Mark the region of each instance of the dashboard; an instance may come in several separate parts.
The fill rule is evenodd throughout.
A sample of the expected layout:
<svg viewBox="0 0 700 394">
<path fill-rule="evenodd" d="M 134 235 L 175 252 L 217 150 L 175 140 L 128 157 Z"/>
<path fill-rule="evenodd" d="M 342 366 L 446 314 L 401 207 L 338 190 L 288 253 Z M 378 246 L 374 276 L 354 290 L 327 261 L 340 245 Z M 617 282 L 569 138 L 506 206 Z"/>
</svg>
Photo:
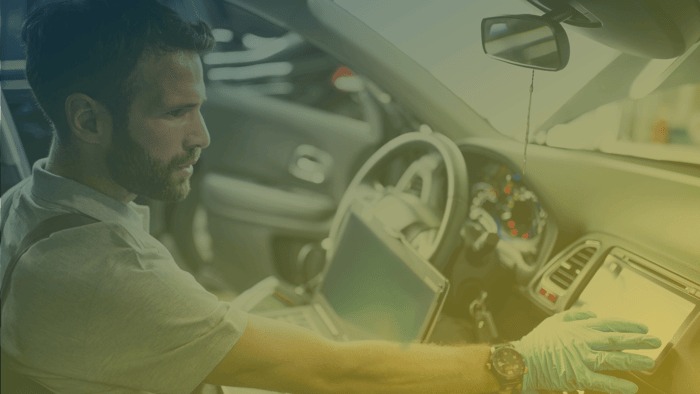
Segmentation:
<svg viewBox="0 0 700 394">
<path fill-rule="evenodd" d="M 684 253 L 664 253 L 664 244 L 639 242 L 632 232 L 612 234 L 598 229 L 588 220 L 566 222 L 561 218 L 574 217 L 587 212 L 565 212 L 559 199 L 569 198 L 580 202 L 578 206 L 566 202 L 562 205 L 578 211 L 585 209 L 584 200 L 601 198 L 577 193 L 578 189 L 570 183 L 555 184 L 559 176 L 553 167 L 531 170 L 533 174 L 526 177 L 519 173 L 517 144 L 502 146 L 486 146 L 478 142 L 460 144 L 469 171 L 470 199 L 467 227 L 479 231 L 497 233 L 499 245 L 520 255 L 525 268 L 502 261 L 514 258 L 510 255 L 497 252 L 490 262 L 492 271 L 497 268 L 514 270 L 517 278 L 510 287 L 491 286 L 489 291 L 507 293 L 509 301 L 494 308 L 501 326 L 510 326 L 533 320 L 533 315 L 543 317 L 572 308 L 590 309 L 601 317 L 617 317 L 642 322 L 649 327 L 650 333 L 662 339 L 663 347 L 644 353 L 656 360 L 656 367 L 650 371 L 635 373 L 617 372 L 610 373 L 636 382 L 644 394 L 700 393 L 700 378 L 697 373 L 700 368 L 700 268 L 697 257 L 686 259 Z M 649 189 L 647 193 L 673 193 L 679 182 L 669 184 L 666 176 L 667 189 Z M 627 196 L 622 193 L 606 195 L 608 205 L 614 205 Z M 628 209 L 668 210 L 672 208 L 658 204 Z M 621 171 L 620 182 L 625 183 L 635 176 L 631 171 Z M 623 214 L 608 217 L 608 221 L 619 221 L 628 216 Z M 555 160 L 540 156 L 541 162 L 552 165 Z M 469 269 L 468 275 L 484 276 L 475 269 Z M 581 169 L 573 168 L 570 175 L 573 179 Z M 686 219 L 677 217 L 677 225 L 682 225 Z M 601 186 L 599 181 L 590 183 L 592 188 Z M 696 209 L 684 211 L 686 215 L 697 213 Z M 642 230 L 649 224 L 636 222 Z"/>
</svg>

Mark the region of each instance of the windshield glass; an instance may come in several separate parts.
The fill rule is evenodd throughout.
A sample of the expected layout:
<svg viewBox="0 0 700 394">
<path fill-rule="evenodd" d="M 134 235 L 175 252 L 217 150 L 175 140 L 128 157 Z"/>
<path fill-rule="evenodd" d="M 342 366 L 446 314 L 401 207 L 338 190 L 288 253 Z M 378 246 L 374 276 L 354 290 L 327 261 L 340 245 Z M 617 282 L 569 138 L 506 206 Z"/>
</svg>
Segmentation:
<svg viewBox="0 0 700 394">
<path fill-rule="evenodd" d="M 416 61 L 495 127 L 500 133 L 524 142 L 532 70 L 491 59 L 483 53 L 480 29 L 482 18 L 506 14 L 542 14 L 521 0 L 492 2 L 484 1 L 445 0 L 436 2 L 428 2 L 421 0 L 334 0 L 342 7 L 362 21 Z M 671 109 L 678 100 L 686 100 L 685 111 L 659 109 L 658 119 L 643 119 L 649 126 L 649 130 L 643 128 L 632 113 L 640 113 L 661 99 L 638 98 L 646 101 L 640 104 L 618 103 L 593 115 L 587 113 L 612 100 L 600 100 L 596 106 L 577 109 L 587 121 L 557 117 L 557 123 L 546 122 L 568 101 L 607 66 L 622 54 L 618 51 L 573 32 L 565 27 L 570 41 L 571 53 L 569 63 L 563 70 L 555 72 L 535 71 L 533 96 L 530 122 L 531 142 L 572 149 L 587 149 L 659 159 L 700 163 L 698 152 L 700 143 L 700 117 L 700 84 L 687 85 L 684 91 L 667 93 L 662 100 Z M 588 128 L 592 117 L 603 124 L 607 134 L 602 132 L 590 133 Z M 674 138 L 671 123 L 679 130 Z M 678 144 L 669 151 L 667 145 Z M 668 66 L 672 61 L 660 61 Z M 556 128 L 549 137 L 547 132 Z"/>
</svg>

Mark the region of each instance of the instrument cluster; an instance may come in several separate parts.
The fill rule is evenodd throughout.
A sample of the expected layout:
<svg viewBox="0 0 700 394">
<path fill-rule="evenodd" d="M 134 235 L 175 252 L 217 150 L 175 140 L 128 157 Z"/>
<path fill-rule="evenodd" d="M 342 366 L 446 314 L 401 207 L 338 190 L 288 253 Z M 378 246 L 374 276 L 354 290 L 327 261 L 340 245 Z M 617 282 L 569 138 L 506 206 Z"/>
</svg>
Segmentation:
<svg viewBox="0 0 700 394">
<path fill-rule="evenodd" d="M 542 207 L 535 193 L 523 182 L 520 174 L 514 172 L 506 165 L 494 162 L 490 162 L 475 171 L 471 188 L 471 199 L 469 212 L 469 220 L 478 224 L 486 231 L 495 233 L 504 241 L 522 253 L 524 259 L 532 261 L 536 256 L 544 234 L 547 222 L 547 213 Z"/>
</svg>

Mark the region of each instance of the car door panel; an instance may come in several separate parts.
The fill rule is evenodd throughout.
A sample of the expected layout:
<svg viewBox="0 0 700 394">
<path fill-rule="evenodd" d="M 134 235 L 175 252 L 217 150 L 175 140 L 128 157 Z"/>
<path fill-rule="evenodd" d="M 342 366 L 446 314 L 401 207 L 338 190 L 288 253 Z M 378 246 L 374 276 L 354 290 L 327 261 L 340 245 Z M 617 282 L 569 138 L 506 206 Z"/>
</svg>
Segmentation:
<svg viewBox="0 0 700 394">
<path fill-rule="evenodd" d="M 215 256 L 214 263 L 227 280 L 241 291 L 267 276 L 274 275 L 290 281 L 299 281 L 300 255 L 312 245 L 317 251 L 319 242 L 327 236 L 337 205 L 352 177 L 366 157 L 376 150 L 383 138 L 380 123 L 360 120 L 270 96 L 254 95 L 242 88 L 214 84 L 208 88 L 208 100 L 202 111 L 213 142 L 202 154 L 204 169 L 200 185 L 201 201 L 209 216 L 209 227 Z"/>
<path fill-rule="evenodd" d="M 244 209 L 252 209 L 284 216 L 307 217 L 313 220 L 326 219 L 321 213 L 332 214 L 334 209 L 329 207 L 329 201 L 338 202 L 358 165 L 359 158 L 365 156 L 375 148 L 381 139 L 381 131 L 374 128 L 369 123 L 267 96 L 255 96 L 237 91 L 232 88 L 218 87 L 209 89 L 209 100 L 203 113 L 214 142 L 204 153 L 208 171 L 231 177 L 239 188 L 221 187 L 214 192 L 218 195 L 230 194 L 229 205 Z M 248 204 L 250 197 L 259 192 L 266 195 L 271 192 L 276 196 L 284 196 L 292 204 L 288 207 L 280 207 L 280 200 L 272 197 L 257 199 L 254 205 Z M 220 178 L 211 178 L 203 186 L 205 195 L 213 185 L 213 180 Z M 299 205 L 291 201 L 299 202 L 309 198 L 308 204 Z M 299 209 L 309 209 L 306 214 Z M 244 187 L 245 180 L 250 187 Z"/>
</svg>

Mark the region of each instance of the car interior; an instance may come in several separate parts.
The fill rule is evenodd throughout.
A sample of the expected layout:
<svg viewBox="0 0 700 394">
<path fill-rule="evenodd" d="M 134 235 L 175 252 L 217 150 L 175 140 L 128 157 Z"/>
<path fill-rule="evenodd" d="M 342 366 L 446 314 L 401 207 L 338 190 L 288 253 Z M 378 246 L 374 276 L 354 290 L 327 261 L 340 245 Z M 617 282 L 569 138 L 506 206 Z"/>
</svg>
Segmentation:
<svg viewBox="0 0 700 394">
<path fill-rule="evenodd" d="M 700 394 L 700 179 L 700 0 L 510 0 L 501 2 L 313 0 L 162 0 L 187 19 L 208 21 L 218 42 L 214 50 L 202 57 L 208 100 L 201 110 L 213 142 L 195 166 L 190 197 L 177 204 L 139 198 L 136 202 L 151 207 L 151 233 L 169 247 L 179 265 L 221 298 L 245 293 L 239 305 L 250 312 L 273 316 L 292 306 L 321 305 L 340 327 L 350 318 L 338 311 L 344 299 L 329 300 L 328 282 L 345 288 L 348 299 L 407 278 L 373 266 L 398 258 L 422 281 L 405 293 L 405 306 L 417 300 L 421 283 L 431 289 L 413 339 L 435 343 L 500 343 L 521 338 L 551 314 L 574 308 L 642 322 L 664 342 L 660 349 L 639 352 L 657 360 L 652 371 L 609 373 L 635 382 L 641 394 Z M 25 81 L 23 55 L 18 33 L 29 8 L 44 1 L 1 1 L 2 193 L 31 174 L 32 163 L 48 154 L 52 134 Z M 352 217 L 364 222 L 366 234 L 373 233 L 390 252 L 361 244 L 350 248 Z M 401 308 L 397 300 L 365 297 L 367 305 L 381 304 L 387 314 Z M 367 275 L 333 272 L 340 262 L 367 268 Z"/>
</svg>

